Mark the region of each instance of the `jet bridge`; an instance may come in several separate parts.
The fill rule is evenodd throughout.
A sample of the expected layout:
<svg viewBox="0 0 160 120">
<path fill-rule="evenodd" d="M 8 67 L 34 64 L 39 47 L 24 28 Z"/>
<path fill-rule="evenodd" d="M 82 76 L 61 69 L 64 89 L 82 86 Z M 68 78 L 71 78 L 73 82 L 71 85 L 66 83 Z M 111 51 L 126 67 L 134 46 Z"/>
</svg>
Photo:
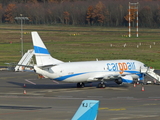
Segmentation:
<svg viewBox="0 0 160 120">
<path fill-rule="evenodd" d="M 30 50 L 29 50 L 26 52 L 18 63 L 16 67 L 15 66 L 15 71 L 23 71 L 27 69 L 31 69 L 23 66 L 33 66 L 34 64 L 34 62 L 32 58 L 34 54 L 34 50 L 32 49 Z"/>
<path fill-rule="evenodd" d="M 160 77 L 156 72 L 155 74 L 154 69 L 150 68 L 149 68 L 146 73 L 148 73 L 146 75 L 150 77 L 154 80 L 153 83 L 158 84 L 160 84 Z M 151 81 L 149 82 L 148 80 L 148 83 L 151 83 Z"/>
</svg>

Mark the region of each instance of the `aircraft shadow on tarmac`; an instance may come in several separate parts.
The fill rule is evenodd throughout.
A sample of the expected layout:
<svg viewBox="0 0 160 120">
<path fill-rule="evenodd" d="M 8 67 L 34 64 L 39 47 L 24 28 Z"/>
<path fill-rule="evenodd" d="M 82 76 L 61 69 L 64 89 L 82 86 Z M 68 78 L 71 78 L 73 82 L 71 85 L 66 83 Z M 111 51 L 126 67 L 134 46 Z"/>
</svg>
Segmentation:
<svg viewBox="0 0 160 120">
<path fill-rule="evenodd" d="M 0 109 L 11 109 L 24 110 L 33 110 L 46 109 L 51 109 L 53 107 L 34 107 L 20 106 L 4 106 L 0 105 Z"/>
<path fill-rule="evenodd" d="M 58 89 L 73 88 L 77 88 L 75 83 L 61 83 L 59 84 L 35 84 L 37 85 L 29 84 L 25 84 L 25 87 L 29 89 L 29 88 L 32 89 Z M 119 85 L 111 81 L 112 82 L 107 82 L 106 87 L 107 89 L 107 87 L 122 88 L 127 88 L 130 86 L 126 84 Z M 100 82 L 92 82 L 94 83 L 89 83 L 85 84 L 85 88 L 94 88 L 98 86 L 96 85 Z M 20 87 L 24 87 L 24 83 L 14 82 L 8 82 L 8 83 L 16 85 Z"/>
</svg>

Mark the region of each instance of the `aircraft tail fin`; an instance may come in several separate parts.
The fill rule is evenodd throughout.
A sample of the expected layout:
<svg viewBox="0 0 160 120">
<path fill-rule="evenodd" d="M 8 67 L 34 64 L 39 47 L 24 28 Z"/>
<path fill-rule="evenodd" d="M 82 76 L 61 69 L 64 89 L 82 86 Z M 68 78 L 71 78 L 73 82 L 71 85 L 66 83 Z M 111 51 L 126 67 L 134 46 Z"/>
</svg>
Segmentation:
<svg viewBox="0 0 160 120">
<path fill-rule="evenodd" d="M 82 102 L 80 106 L 75 114 L 71 120 L 96 120 L 97 118 L 99 103 L 99 101 L 95 100 L 86 100 L 82 101 Z"/>
<path fill-rule="evenodd" d="M 37 66 L 44 66 L 55 65 L 60 63 L 64 63 L 63 62 L 57 59 L 53 58 L 50 54 L 48 50 L 41 39 L 38 33 L 34 31 L 35 32 L 31 32 L 32 38 L 34 49 L 36 60 Z"/>
</svg>

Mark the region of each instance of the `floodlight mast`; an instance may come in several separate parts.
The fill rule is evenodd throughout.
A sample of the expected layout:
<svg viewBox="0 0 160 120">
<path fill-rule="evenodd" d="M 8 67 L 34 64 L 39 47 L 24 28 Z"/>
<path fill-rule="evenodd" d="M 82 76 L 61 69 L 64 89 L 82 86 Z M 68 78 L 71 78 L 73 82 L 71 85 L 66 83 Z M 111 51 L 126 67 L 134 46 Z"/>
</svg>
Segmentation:
<svg viewBox="0 0 160 120">
<path fill-rule="evenodd" d="M 131 37 L 131 21 L 130 18 L 131 20 L 130 16 L 131 18 L 130 7 L 130 1 L 129 3 L 129 37 Z"/>
<path fill-rule="evenodd" d="M 135 9 L 136 11 L 136 35 L 138 38 L 138 6 L 139 2 L 135 3 L 130 3 L 129 1 L 129 37 L 131 37 L 131 9 Z"/>
<path fill-rule="evenodd" d="M 21 39 L 20 37 L 21 43 L 21 54 L 23 57 L 24 51 L 23 38 L 23 20 L 29 20 L 28 17 L 23 17 L 23 14 L 20 14 L 20 17 L 15 17 L 16 20 L 21 20 Z"/>
</svg>

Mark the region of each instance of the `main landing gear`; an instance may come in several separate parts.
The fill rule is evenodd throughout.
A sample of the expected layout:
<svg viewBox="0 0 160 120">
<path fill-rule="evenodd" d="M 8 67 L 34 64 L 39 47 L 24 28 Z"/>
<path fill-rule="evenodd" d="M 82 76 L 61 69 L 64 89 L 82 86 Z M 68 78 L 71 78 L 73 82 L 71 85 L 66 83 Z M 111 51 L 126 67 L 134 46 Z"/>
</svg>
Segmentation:
<svg viewBox="0 0 160 120">
<path fill-rule="evenodd" d="M 83 82 L 79 82 L 81 83 L 77 83 L 77 88 L 84 88 L 84 86 L 85 86 Z"/>
<path fill-rule="evenodd" d="M 105 88 L 106 86 L 106 85 L 103 81 L 99 83 L 97 87 L 98 88 Z"/>
<path fill-rule="evenodd" d="M 106 86 L 106 85 L 102 80 L 97 86 L 97 88 L 105 88 Z M 86 85 L 82 82 L 78 82 L 80 83 L 77 83 L 77 88 L 84 88 L 85 86 Z"/>
</svg>

